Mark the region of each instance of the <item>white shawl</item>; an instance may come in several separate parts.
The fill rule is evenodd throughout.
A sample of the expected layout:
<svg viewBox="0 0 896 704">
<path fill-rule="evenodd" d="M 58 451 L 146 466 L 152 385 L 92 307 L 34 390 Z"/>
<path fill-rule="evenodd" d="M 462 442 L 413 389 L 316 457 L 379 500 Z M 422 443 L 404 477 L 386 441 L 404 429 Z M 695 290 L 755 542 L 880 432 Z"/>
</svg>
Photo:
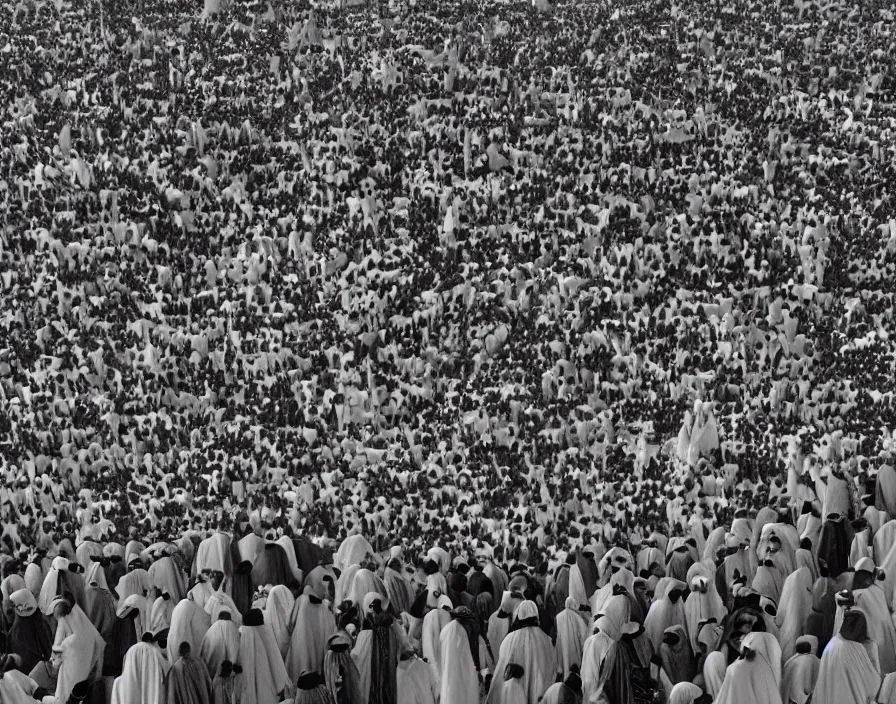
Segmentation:
<svg viewBox="0 0 896 704">
<path fill-rule="evenodd" d="M 443 628 L 440 636 L 441 666 L 441 679 L 440 704 L 479 704 L 479 682 L 471 652 L 467 633 L 459 622 L 453 621 Z"/>
</svg>

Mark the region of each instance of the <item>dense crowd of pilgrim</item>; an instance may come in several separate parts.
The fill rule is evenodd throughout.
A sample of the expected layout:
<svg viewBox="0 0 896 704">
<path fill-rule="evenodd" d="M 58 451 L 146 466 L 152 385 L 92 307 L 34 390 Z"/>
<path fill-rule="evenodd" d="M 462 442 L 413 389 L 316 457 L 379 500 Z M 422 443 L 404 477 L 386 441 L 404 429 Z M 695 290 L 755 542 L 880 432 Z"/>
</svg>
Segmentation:
<svg viewBox="0 0 896 704">
<path fill-rule="evenodd" d="M 0 0 L 0 703 L 5 704 L 638 704 L 896 704 L 896 446 L 894 290 L 896 279 L 896 35 L 893 6 L 884 0 L 656 0 L 550 3 L 483 0 L 340 0 L 335 4 L 252 0 Z"/>
</svg>

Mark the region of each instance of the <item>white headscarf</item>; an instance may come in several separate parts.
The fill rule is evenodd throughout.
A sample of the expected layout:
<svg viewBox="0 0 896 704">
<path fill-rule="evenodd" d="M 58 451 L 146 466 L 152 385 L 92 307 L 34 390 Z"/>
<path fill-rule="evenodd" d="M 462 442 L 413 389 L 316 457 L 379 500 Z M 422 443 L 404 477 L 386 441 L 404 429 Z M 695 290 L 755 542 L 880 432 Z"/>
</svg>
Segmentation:
<svg viewBox="0 0 896 704">
<path fill-rule="evenodd" d="M 60 618 L 57 623 L 54 646 L 63 648 L 62 664 L 57 680 L 56 697 L 61 702 L 67 702 L 73 687 L 77 684 L 101 673 L 105 646 L 105 641 L 78 605 L 74 605 L 68 615 Z M 56 599 L 50 605 L 50 611 L 63 599 Z"/>
<path fill-rule="evenodd" d="M 742 651 L 749 649 L 756 654 L 750 659 L 740 658 L 727 668 L 722 686 L 713 704 L 782 704 L 780 689 L 781 675 L 781 649 L 773 635 L 767 633 L 755 632 L 746 635 L 741 644 Z"/>
<path fill-rule="evenodd" d="M 207 613 L 194 602 L 188 599 L 184 599 L 176 605 L 172 613 L 171 622 L 168 638 L 168 656 L 169 662 L 177 662 L 179 647 L 182 642 L 188 642 L 191 647 L 191 652 L 198 652 L 204 636 L 211 626 L 211 620 Z"/>
<path fill-rule="evenodd" d="M 274 585 L 268 595 L 264 610 L 264 620 L 270 627 L 281 653 L 285 658 L 290 642 L 290 623 L 295 605 L 295 599 L 289 589 L 283 585 Z"/>
<path fill-rule="evenodd" d="M 199 657 L 206 663 L 209 673 L 213 676 L 218 672 L 222 661 L 229 660 L 232 664 L 238 660 L 240 645 L 240 628 L 231 620 L 222 620 L 218 619 L 206 632 L 202 639 L 199 651 Z"/>
<path fill-rule="evenodd" d="M 161 664 L 155 648 L 151 643 L 139 642 L 128 650 L 124 660 L 122 675 L 114 681 L 111 700 L 112 704 L 163 704 L 165 692 L 164 687 L 164 676 Z"/>
<path fill-rule="evenodd" d="M 452 621 L 443 628 L 440 635 L 441 669 L 440 673 L 441 689 L 440 704 L 479 704 L 479 691 L 478 678 L 471 652 L 467 633 L 459 621 Z"/>
<path fill-rule="evenodd" d="M 556 652 L 557 670 L 562 676 L 564 680 L 569 676 L 572 666 L 581 667 L 584 644 L 588 636 L 589 627 L 588 618 L 579 609 L 579 605 L 573 597 L 568 597 L 565 603 L 565 609 L 558 614 L 556 620 L 557 637 L 555 646 Z"/>
<path fill-rule="evenodd" d="M 534 703 L 541 698 L 556 678 L 556 666 L 554 648 L 549 637 L 539 627 L 525 627 L 508 634 L 502 643 L 491 686 L 487 700 L 488 704 L 493 704 L 498 701 L 499 692 L 503 683 L 505 670 L 510 663 L 522 665 L 524 672 L 521 682 L 529 700 Z M 538 618 L 538 607 L 531 601 L 523 601 L 517 609 L 514 622 Z"/>
</svg>

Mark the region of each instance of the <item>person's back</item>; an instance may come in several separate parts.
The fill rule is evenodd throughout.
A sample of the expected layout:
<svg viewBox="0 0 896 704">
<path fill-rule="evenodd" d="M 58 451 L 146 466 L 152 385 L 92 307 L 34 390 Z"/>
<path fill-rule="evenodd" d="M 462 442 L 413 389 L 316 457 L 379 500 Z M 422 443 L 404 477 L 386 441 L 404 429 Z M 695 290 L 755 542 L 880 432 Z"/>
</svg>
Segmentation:
<svg viewBox="0 0 896 704">
<path fill-rule="evenodd" d="M 397 667 L 397 704 L 436 704 L 439 697 L 439 687 L 433 669 L 430 664 L 416 656 L 413 650 L 408 649 L 402 654 Z"/>
</svg>

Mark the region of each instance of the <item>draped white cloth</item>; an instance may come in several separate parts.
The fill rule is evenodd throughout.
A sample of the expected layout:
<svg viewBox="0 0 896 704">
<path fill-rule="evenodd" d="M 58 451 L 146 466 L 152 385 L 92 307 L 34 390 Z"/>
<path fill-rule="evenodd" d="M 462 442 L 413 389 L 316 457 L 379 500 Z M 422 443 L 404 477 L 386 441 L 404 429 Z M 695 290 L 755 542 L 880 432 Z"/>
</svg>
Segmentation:
<svg viewBox="0 0 896 704">
<path fill-rule="evenodd" d="M 287 650 L 285 662 L 290 679 L 296 681 L 304 670 L 321 671 L 329 637 L 336 631 L 335 617 L 326 602 L 315 604 L 308 595 L 302 595 L 296 602 L 293 609 L 294 615 L 290 643 Z"/>
<path fill-rule="evenodd" d="M 865 644 L 845 639 L 838 634 L 834 636 L 825 648 L 821 658 L 818 676 L 812 699 L 813 704 L 868 704 L 877 693 L 881 686 L 882 680 L 878 667 L 872 658 Z"/>
<path fill-rule="evenodd" d="M 275 585 L 269 592 L 264 609 L 264 622 L 269 625 L 282 655 L 286 658 L 290 642 L 292 616 L 296 601 L 289 589 L 283 585 Z"/>
<path fill-rule="evenodd" d="M 497 703 L 507 664 L 515 663 L 524 667 L 524 674 L 521 680 L 529 704 L 536 704 L 556 678 L 556 669 L 554 649 L 550 639 L 538 626 L 523 627 L 509 633 L 502 643 L 487 701 L 490 704 Z M 530 601 L 524 601 L 517 609 L 515 619 L 520 621 L 537 618 L 538 612 L 536 605 Z"/>
<path fill-rule="evenodd" d="M 54 646 L 62 648 L 62 664 L 57 678 L 56 696 L 59 701 L 66 703 L 74 685 L 82 681 L 97 676 L 102 668 L 105 645 L 104 640 L 79 606 L 74 605 L 71 612 L 58 620 L 55 636 Z"/>
<path fill-rule="evenodd" d="M 240 650 L 240 629 L 233 621 L 225 620 L 217 620 L 203 636 L 199 650 L 199 656 L 205 663 L 211 676 L 219 671 L 221 663 L 227 660 L 233 663 L 237 662 Z"/>
<path fill-rule="evenodd" d="M 280 704 L 279 694 L 290 688 L 290 680 L 275 640 L 267 623 L 260 626 L 241 626 L 238 663 L 242 668 L 240 699 L 240 704 Z"/>
<path fill-rule="evenodd" d="M 113 685 L 111 704 L 162 704 L 165 700 L 164 675 L 155 647 L 149 643 L 140 642 L 130 648 L 125 657 L 122 675 L 116 679 Z"/>
<path fill-rule="evenodd" d="M 588 636 L 589 626 L 589 619 L 579 609 L 579 605 L 572 596 L 566 599 L 564 610 L 559 613 L 556 618 L 556 624 L 557 634 L 555 646 L 557 670 L 564 680 L 569 676 L 572 666 L 581 667 L 584 644 Z"/>
<path fill-rule="evenodd" d="M 581 674 L 584 699 L 589 704 L 611 704 L 604 693 L 604 688 L 612 672 L 616 654 L 616 641 L 607 630 L 600 630 L 588 638 L 584 644 L 582 668 Z M 597 621 L 597 628 L 601 629 L 602 622 L 606 621 L 605 617 Z"/>
<path fill-rule="evenodd" d="M 810 644 L 810 653 L 798 653 L 787 660 L 784 666 L 781 691 L 784 704 L 805 704 L 811 697 L 817 681 L 820 665 L 820 661 L 817 655 L 817 638 L 813 636 L 803 636 L 798 641 Z"/>
<path fill-rule="evenodd" d="M 467 633 L 458 621 L 452 621 L 442 629 L 440 639 L 441 662 L 440 691 L 439 704 L 479 704 L 479 682 L 471 652 Z"/>
<path fill-rule="evenodd" d="M 408 660 L 399 662 L 396 673 L 397 683 L 397 704 L 435 704 L 439 701 L 440 691 L 436 675 L 430 664 L 416 657 L 412 657 Z"/>
<path fill-rule="evenodd" d="M 782 704 L 780 689 L 781 684 L 781 649 L 775 638 L 767 633 L 750 633 L 745 636 L 741 645 L 742 650 L 749 649 L 756 653 L 752 659 L 740 658 L 728 667 L 720 691 L 714 700 L 714 704 Z"/>
<path fill-rule="evenodd" d="M 181 643 L 186 641 L 190 644 L 192 653 L 199 652 L 204 636 L 211 626 L 211 620 L 208 614 L 192 600 L 184 599 L 176 605 L 172 613 L 170 630 L 168 636 L 168 662 L 176 662 L 178 655 L 178 650 Z"/>
</svg>

